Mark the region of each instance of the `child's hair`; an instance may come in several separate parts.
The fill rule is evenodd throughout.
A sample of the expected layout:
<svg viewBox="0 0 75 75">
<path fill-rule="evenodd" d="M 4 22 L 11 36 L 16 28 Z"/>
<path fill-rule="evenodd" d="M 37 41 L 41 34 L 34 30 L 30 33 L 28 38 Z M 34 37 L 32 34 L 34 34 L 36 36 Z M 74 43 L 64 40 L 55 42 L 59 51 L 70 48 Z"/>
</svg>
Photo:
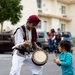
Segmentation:
<svg viewBox="0 0 75 75">
<path fill-rule="evenodd" d="M 64 40 L 63 40 L 59 42 L 60 47 L 65 49 L 67 52 L 71 52 L 72 54 L 71 45 L 70 41 Z"/>
<path fill-rule="evenodd" d="M 50 32 L 53 33 L 55 32 L 55 29 L 51 29 Z"/>
<path fill-rule="evenodd" d="M 60 31 L 62 29 L 58 28 L 57 31 Z"/>
</svg>

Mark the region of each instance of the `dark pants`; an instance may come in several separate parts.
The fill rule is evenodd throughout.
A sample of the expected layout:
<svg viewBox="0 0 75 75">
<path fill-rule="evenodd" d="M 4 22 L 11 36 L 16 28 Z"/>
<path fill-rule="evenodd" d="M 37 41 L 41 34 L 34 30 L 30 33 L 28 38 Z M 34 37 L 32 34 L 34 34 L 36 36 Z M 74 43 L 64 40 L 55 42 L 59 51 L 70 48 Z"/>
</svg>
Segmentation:
<svg viewBox="0 0 75 75">
<path fill-rule="evenodd" d="M 49 45 L 49 50 L 48 48 L 49 52 L 54 52 L 55 48 L 54 44 L 54 40 L 49 39 L 48 41 Z"/>
<path fill-rule="evenodd" d="M 59 55 L 60 52 L 58 48 L 58 43 L 61 41 L 57 40 L 56 39 L 55 46 L 55 53 L 58 53 Z"/>
</svg>

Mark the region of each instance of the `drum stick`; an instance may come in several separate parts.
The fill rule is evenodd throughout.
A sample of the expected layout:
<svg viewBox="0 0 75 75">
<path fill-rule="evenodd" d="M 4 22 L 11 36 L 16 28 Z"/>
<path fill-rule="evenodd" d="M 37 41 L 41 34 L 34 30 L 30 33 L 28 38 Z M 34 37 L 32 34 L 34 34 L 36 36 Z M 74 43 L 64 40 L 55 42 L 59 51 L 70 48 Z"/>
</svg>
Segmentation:
<svg viewBox="0 0 75 75">
<path fill-rule="evenodd" d="M 16 45 L 11 48 L 14 49 L 18 47 L 20 45 L 22 45 L 26 43 L 24 42 L 21 43 Z"/>
</svg>

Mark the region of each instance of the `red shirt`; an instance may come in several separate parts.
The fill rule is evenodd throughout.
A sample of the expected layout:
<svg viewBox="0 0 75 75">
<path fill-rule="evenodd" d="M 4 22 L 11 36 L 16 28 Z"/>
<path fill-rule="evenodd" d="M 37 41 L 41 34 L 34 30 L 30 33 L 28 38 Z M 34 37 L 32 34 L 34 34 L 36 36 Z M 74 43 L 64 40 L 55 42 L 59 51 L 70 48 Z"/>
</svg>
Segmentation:
<svg viewBox="0 0 75 75">
<path fill-rule="evenodd" d="M 51 39 L 55 36 L 55 33 L 50 33 L 49 36 L 50 40 Z"/>
</svg>

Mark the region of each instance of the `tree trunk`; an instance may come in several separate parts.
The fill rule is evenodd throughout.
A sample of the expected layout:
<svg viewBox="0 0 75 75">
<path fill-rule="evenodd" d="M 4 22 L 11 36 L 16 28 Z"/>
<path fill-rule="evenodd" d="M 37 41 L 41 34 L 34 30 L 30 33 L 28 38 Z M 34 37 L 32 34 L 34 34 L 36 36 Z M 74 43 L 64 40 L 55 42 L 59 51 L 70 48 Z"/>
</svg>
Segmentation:
<svg viewBox="0 0 75 75">
<path fill-rule="evenodd" d="M 1 34 L 3 31 L 3 22 L 1 22 Z"/>
</svg>

